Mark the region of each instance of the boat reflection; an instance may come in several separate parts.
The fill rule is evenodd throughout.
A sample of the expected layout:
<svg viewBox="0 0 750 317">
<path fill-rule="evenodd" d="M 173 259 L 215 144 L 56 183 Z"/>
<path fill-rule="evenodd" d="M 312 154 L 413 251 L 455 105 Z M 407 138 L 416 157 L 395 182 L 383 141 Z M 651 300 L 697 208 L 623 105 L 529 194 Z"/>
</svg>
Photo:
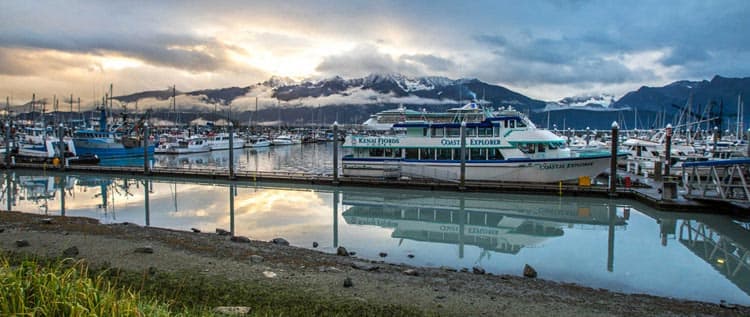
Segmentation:
<svg viewBox="0 0 750 317">
<path fill-rule="evenodd" d="M 343 217 L 347 223 L 352 225 L 375 226 L 393 229 L 391 238 L 440 243 L 457 244 L 462 258 L 464 245 L 471 245 L 479 247 L 486 251 L 492 251 L 510 254 L 516 254 L 524 247 L 538 246 L 548 239 L 563 236 L 565 227 L 582 226 L 594 229 L 609 230 L 611 225 L 618 228 L 624 228 L 627 224 L 627 215 L 616 215 L 614 205 L 605 204 L 606 200 L 566 199 L 564 203 L 553 198 L 550 202 L 539 201 L 530 203 L 528 196 L 514 195 L 493 196 L 430 192 L 424 195 L 392 193 L 387 195 L 377 196 L 370 192 L 357 193 L 345 191 L 343 195 L 343 205 L 350 207 L 343 212 Z"/>
</svg>

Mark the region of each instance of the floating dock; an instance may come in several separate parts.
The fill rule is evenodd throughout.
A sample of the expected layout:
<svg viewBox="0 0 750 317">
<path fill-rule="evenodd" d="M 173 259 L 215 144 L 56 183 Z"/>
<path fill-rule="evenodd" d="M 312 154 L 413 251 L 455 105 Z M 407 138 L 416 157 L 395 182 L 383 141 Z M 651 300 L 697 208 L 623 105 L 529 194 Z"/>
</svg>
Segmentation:
<svg viewBox="0 0 750 317">
<path fill-rule="evenodd" d="M 228 169 L 214 168 L 191 168 L 187 169 L 154 167 L 145 172 L 143 167 L 123 166 L 73 165 L 63 168 L 47 164 L 25 163 L 16 163 L 11 169 L 41 170 L 85 174 L 99 174 L 126 175 L 144 177 L 164 177 L 188 179 L 217 180 L 239 182 L 278 182 L 341 186 L 379 187 L 386 188 L 407 188 L 427 190 L 545 194 L 549 195 L 570 196 L 613 197 L 632 199 L 661 210 L 696 212 L 736 212 L 748 207 L 731 203 L 719 204 L 714 201 L 705 201 L 688 199 L 678 194 L 675 187 L 673 197 L 664 196 L 664 183 L 625 172 L 618 172 L 619 176 L 631 178 L 635 184 L 648 185 L 633 187 L 618 187 L 613 195 L 607 185 L 584 185 L 565 183 L 552 184 L 545 183 L 489 182 L 466 181 L 463 186 L 456 182 L 443 181 L 434 179 L 349 177 L 296 172 L 268 171 L 236 171 L 231 179 Z"/>
</svg>

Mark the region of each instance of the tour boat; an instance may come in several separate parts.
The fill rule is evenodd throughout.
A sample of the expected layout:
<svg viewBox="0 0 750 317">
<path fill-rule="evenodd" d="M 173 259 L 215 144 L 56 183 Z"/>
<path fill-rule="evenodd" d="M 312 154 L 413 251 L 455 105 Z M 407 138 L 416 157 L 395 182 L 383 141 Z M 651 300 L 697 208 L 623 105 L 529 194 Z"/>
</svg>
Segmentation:
<svg viewBox="0 0 750 317">
<path fill-rule="evenodd" d="M 481 122 L 437 123 L 426 121 L 410 121 L 394 124 L 394 135 L 369 136 L 363 135 L 347 136 L 343 147 L 350 149 L 353 153 L 342 157 L 342 171 L 344 176 L 429 178 L 447 181 L 459 181 L 461 176 L 462 126 L 465 131 L 464 180 L 469 181 L 519 182 L 545 183 L 576 180 L 583 176 L 594 178 L 606 170 L 610 163 L 610 150 L 573 152 L 565 146 L 565 140 L 547 130 L 538 129 L 525 115 L 509 106 L 495 112 L 483 108 L 484 118 Z M 480 109 L 476 104 L 470 103 L 461 108 L 468 109 Z"/>
</svg>

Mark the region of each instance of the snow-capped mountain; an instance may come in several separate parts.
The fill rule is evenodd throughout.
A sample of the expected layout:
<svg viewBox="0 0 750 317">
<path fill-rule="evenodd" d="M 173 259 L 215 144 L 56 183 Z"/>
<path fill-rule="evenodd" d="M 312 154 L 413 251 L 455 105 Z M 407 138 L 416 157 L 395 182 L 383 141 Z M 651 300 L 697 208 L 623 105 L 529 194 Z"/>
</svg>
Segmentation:
<svg viewBox="0 0 750 317">
<path fill-rule="evenodd" d="M 574 109 L 578 110 L 607 111 L 618 110 L 624 110 L 622 109 L 615 109 L 613 106 L 615 102 L 615 98 L 613 95 L 605 94 L 594 95 L 588 94 L 590 95 L 584 95 L 569 97 L 567 97 L 555 102 L 548 102 L 545 107 L 544 111 L 550 111 Z"/>
<path fill-rule="evenodd" d="M 480 102 L 497 106 L 507 104 L 531 110 L 537 110 L 544 107 L 544 102 L 532 99 L 503 87 L 485 83 L 476 79 L 452 79 L 434 76 L 424 77 L 409 77 L 399 74 L 372 74 L 364 77 L 347 79 L 337 76 L 323 79 L 295 81 L 289 78 L 273 77 L 266 81 L 251 86 L 201 90 L 188 92 L 177 92 L 177 105 L 185 110 L 206 107 L 213 108 L 217 105 L 235 107 L 241 109 L 249 109 L 257 103 L 260 109 L 279 105 L 283 107 L 306 107 L 360 105 L 391 105 L 400 104 L 417 106 L 458 105 L 477 98 Z M 171 90 L 144 92 L 113 98 L 122 102 L 133 102 L 137 100 L 142 104 L 157 105 L 165 104 L 171 96 Z"/>
</svg>

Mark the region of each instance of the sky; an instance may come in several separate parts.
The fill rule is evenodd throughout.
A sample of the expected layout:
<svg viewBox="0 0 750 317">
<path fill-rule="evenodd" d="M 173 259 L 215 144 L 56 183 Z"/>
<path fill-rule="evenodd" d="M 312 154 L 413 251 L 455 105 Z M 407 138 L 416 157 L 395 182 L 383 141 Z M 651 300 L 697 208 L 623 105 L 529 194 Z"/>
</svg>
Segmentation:
<svg viewBox="0 0 750 317">
<path fill-rule="evenodd" d="M 512 1 L 373 0 L 283 1 L 28 1 L 4 0 L 0 6 L 0 97 L 11 97 L 14 103 L 28 102 L 33 92 L 39 97 L 73 96 L 88 100 L 101 97 L 112 82 L 117 96 L 146 90 L 162 90 L 174 84 L 181 91 L 251 85 L 279 76 L 300 80 L 332 77 L 357 78 L 373 73 L 397 73 L 409 76 L 444 76 L 452 79 L 473 78 L 500 85 L 537 99 L 551 101 L 570 96 L 605 93 L 618 97 L 641 86 L 661 86 L 677 80 L 709 80 L 715 75 L 744 78 L 750 74 L 750 1 L 663 1 L 614 1 L 556 0 Z"/>
</svg>

